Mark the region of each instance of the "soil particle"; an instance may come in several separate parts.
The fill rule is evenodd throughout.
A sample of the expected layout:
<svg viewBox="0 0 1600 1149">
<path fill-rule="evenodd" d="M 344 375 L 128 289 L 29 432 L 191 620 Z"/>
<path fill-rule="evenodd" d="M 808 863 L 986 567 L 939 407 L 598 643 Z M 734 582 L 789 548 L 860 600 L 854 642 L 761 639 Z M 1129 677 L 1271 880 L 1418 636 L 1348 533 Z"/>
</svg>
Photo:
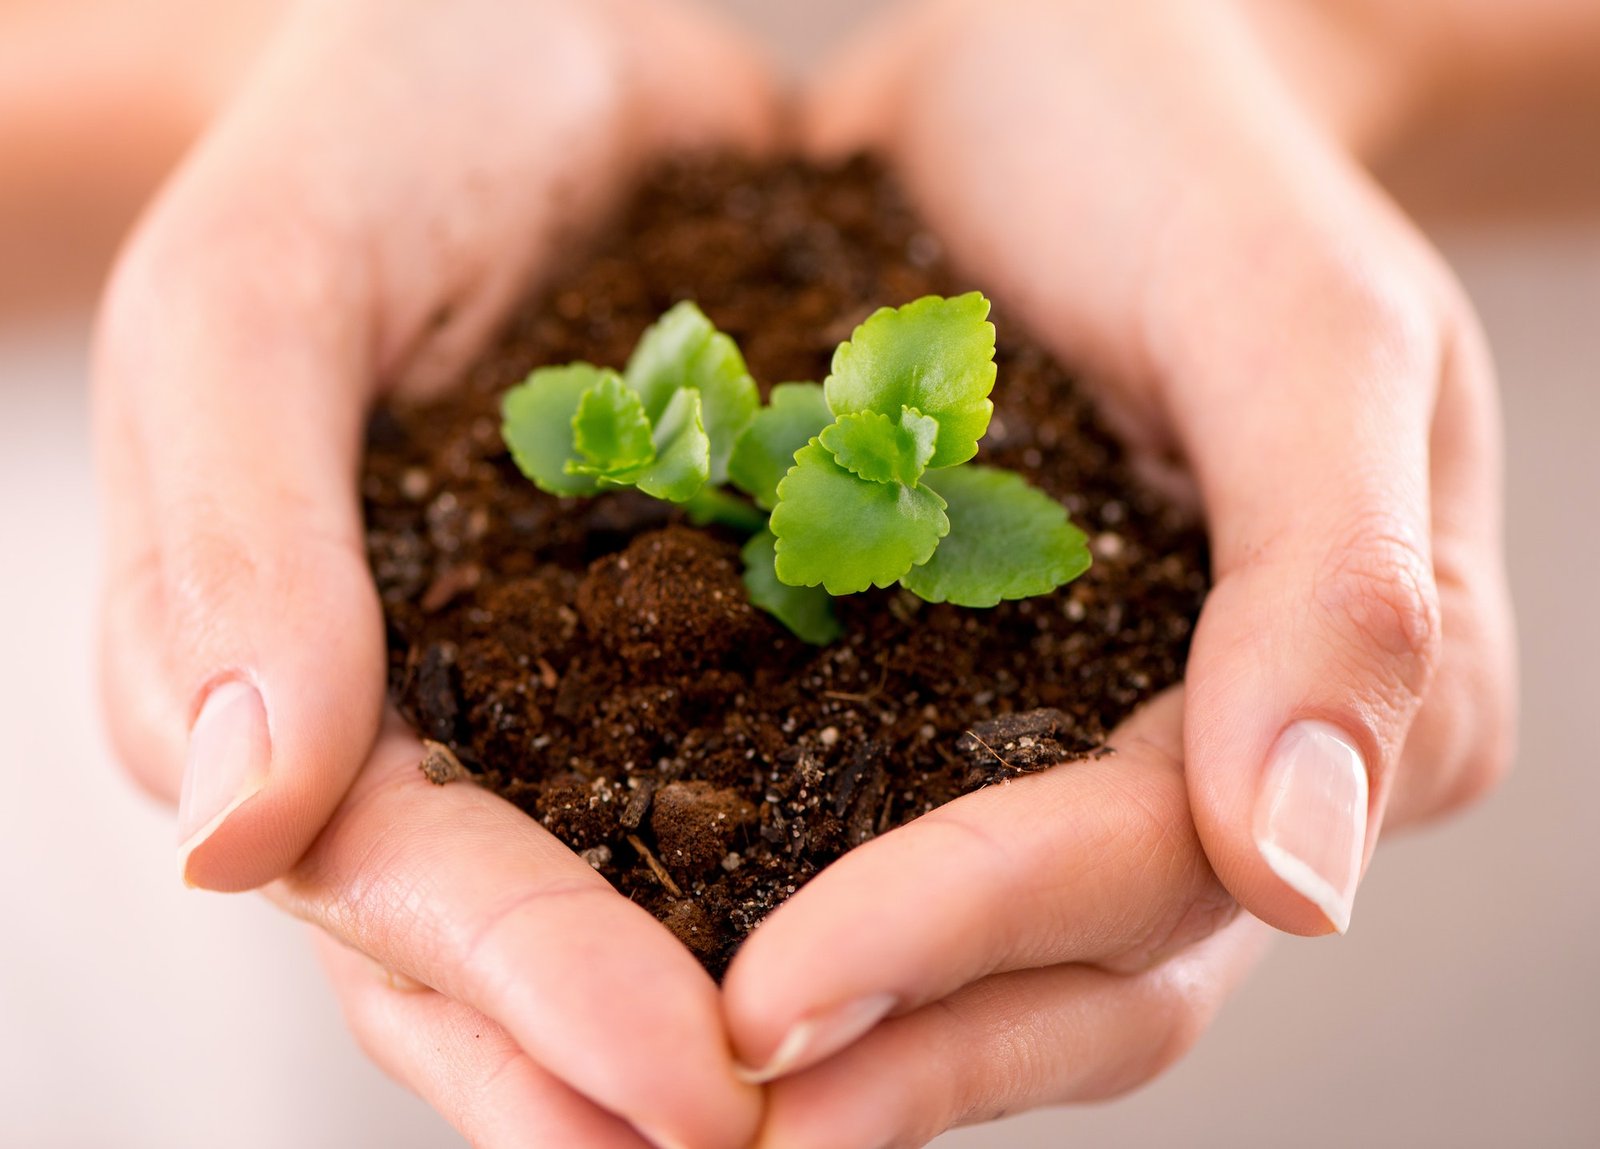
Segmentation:
<svg viewBox="0 0 1600 1149">
<path fill-rule="evenodd" d="M 861 160 L 827 172 L 801 165 L 708 161 L 673 167 L 649 181 L 590 254 L 524 307 L 454 392 L 428 405 L 393 401 L 372 416 L 363 486 L 369 554 L 388 620 L 391 694 L 406 717 L 482 782 L 528 811 L 670 929 L 718 976 L 746 933 L 840 853 L 977 787 L 1088 756 L 1133 706 L 1179 680 L 1207 580 L 1204 538 L 1195 523 L 1136 483 L 1121 450 L 1072 379 L 997 306 L 999 383 L 982 461 L 1015 469 L 1061 501 L 1093 541 L 1095 564 L 1084 577 L 1050 595 L 980 611 L 928 604 L 903 591 L 875 592 L 836 601 L 846 636 L 826 649 L 803 645 L 745 599 L 733 535 L 688 527 L 674 507 L 630 492 L 567 501 L 542 494 L 516 471 L 498 435 L 498 395 L 537 366 L 582 359 L 618 368 L 643 329 L 676 301 L 691 298 L 740 343 L 759 385 L 825 377 L 833 347 L 876 307 L 983 286 L 945 265 L 941 249 L 878 168 Z"/>
<path fill-rule="evenodd" d="M 718 787 L 704 781 L 670 782 L 655 794 L 649 822 L 657 843 L 657 856 L 683 884 L 705 876 L 722 862 L 736 842 L 747 836 L 744 832 L 758 819 L 756 807 L 734 790 Z"/>
<path fill-rule="evenodd" d="M 623 552 L 596 560 L 577 591 L 577 610 L 591 640 L 646 674 L 668 674 L 694 667 L 717 667 L 751 641 L 767 637 L 768 621 L 750 603 L 743 586 L 736 547 L 704 531 L 675 527 L 638 536 Z"/>
<path fill-rule="evenodd" d="M 955 748 L 967 758 L 969 766 L 963 783 L 972 789 L 1042 770 L 1074 758 L 1081 758 L 1099 749 L 1095 742 L 1084 740 L 1076 734 L 1072 717 L 1055 708 L 1041 708 L 1025 712 L 1003 715 L 990 720 L 977 723 L 955 743 Z"/>
</svg>

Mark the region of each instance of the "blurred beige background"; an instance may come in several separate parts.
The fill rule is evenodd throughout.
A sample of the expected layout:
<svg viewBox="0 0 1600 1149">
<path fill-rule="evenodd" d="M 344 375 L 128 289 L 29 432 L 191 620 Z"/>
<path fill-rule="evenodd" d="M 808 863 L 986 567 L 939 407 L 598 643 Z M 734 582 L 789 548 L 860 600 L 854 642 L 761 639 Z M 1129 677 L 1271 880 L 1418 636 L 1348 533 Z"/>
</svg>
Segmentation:
<svg viewBox="0 0 1600 1149">
<path fill-rule="evenodd" d="M 1432 228 L 1481 310 L 1500 364 L 1509 432 L 1512 572 L 1522 631 L 1525 725 L 1518 771 L 1488 803 L 1448 826 L 1384 844 L 1365 887 L 1346 939 L 1283 942 L 1190 1057 L 1151 1088 L 1107 1106 L 1039 1113 L 942 1138 L 944 1149 L 1062 1146 L 1274 1146 L 1571 1147 L 1600 1145 L 1600 895 L 1600 725 L 1593 724 L 1600 643 L 1600 536 L 1591 526 L 1600 485 L 1600 204 L 1559 221 L 1461 221 Z M 84 425 L 86 314 L 64 291 L 52 310 L 0 307 L 0 725 L 6 743 L 0 838 L 0 1146 L 265 1149 L 375 1146 L 422 1149 L 461 1143 L 427 1109 L 368 1067 L 345 1033 L 296 926 L 256 900 L 186 892 L 176 879 L 170 816 L 134 793 L 107 758 L 98 732 L 89 661 L 96 530 Z M 860 3 L 723 2 L 771 28 L 788 60 L 805 60 Z M 0 34 L 0 132 L 17 89 Z M 0 32 L 15 9 L 0 0 Z"/>
</svg>

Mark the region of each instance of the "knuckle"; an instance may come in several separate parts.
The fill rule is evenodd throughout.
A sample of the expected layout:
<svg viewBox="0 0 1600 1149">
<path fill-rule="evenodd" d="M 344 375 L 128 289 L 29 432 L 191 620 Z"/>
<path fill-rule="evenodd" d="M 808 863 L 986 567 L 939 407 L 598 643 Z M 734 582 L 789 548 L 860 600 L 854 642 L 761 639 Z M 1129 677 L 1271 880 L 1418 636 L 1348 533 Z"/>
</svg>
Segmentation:
<svg viewBox="0 0 1600 1149">
<path fill-rule="evenodd" d="M 1468 712 L 1476 714 L 1469 724 L 1470 732 L 1462 744 L 1457 746 L 1444 783 L 1427 816 L 1443 816 L 1461 811 L 1487 798 L 1508 776 L 1515 758 L 1516 720 L 1509 690 L 1496 684 L 1474 690 L 1469 697 L 1463 697 L 1454 709 L 1457 713 Z"/>
<path fill-rule="evenodd" d="M 209 615 L 257 581 L 261 567 L 261 560 L 250 545 L 225 529 L 217 529 L 220 513 L 202 503 L 191 504 L 192 527 L 170 546 L 166 558 L 168 591 L 173 611 L 183 620 L 193 622 L 196 616 Z"/>
<path fill-rule="evenodd" d="M 1149 1037 L 1132 1052 L 1118 1085 L 1118 1092 L 1124 1092 L 1150 1082 L 1182 1059 L 1195 1045 L 1208 1028 L 1220 1004 L 1220 996 L 1216 985 L 1192 968 L 1192 963 L 1180 960 L 1145 975 L 1147 998 L 1143 1006 L 1151 1013 L 1153 1027 Z"/>
<path fill-rule="evenodd" d="M 1357 664 L 1362 671 L 1370 673 L 1375 654 L 1385 677 L 1415 705 L 1425 694 L 1439 663 L 1442 641 L 1441 611 L 1431 563 L 1419 545 L 1381 517 L 1364 519 L 1344 535 L 1345 543 L 1336 547 L 1317 579 L 1313 600 L 1321 616 L 1334 624 L 1336 631 L 1354 637 L 1358 644 Z"/>
<path fill-rule="evenodd" d="M 519 945 L 515 932 L 560 904 L 575 902 L 585 907 L 599 908 L 616 895 L 609 885 L 583 880 L 561 880 L 548 885 L 520 891 L 486 912 L 479 921 L 448 931 L 445 960 L 459 970 L 468 983 L 478 986 L 490 999 L 503 1001 L 514 995 L 526 972 L 515 958 Z"/>
<path fill-rule="evenodd" d="M 1132 900 L 1121 936 L 1128 940 L 1125 950 L 1098 965 L 1119 973 L 1134 973 L 1150 968 L 1222 928 L 1240 912 L 1237 903 L 1215 875 L 1194 828 L 1182 766 L 1163 749 L 1141 738 L 1129 740 L 1129 749 L 1155 768 L 1116 776 L 1118 799 L 1110 816 L 1117 820 L 1111 836 L 1120 855 L 1142 859 L 1141 888 L 1151 890 L 1151 897 Z"/>
<path fill-rule="evenodd" d="M 161 203 L 133 237 L 107 279 L 95 325 L 93 356 L 97 381 L 138 392 L 191 385 L 191 373 L 164 369 L 159 356 L 190 351 L 183 340 L 242 344 L 245 353 L 259 349 L 269 334 L 306 341 L 348 314 L 367 286 L 368 265 L 353 237 L 332 221 L 316 219 L 291 202 L 264 202 L 260 193 L 229 197 L 183 194 L 198 190 L 188 186 Z M 201 382 L 208 387 L 227 386 L 233 373 L 208 374 Z"/>
<path fill-rule="evenodd" d="M 179 755 L 168 716 L 158 711 L 165 696 L 151 689 L 157 649 L 150 627 L 161 617 L 161 588 L 153 555 L 146 553 L 120 566 L 115 575 L 115 585 L 103 589 L 98 658 L 98 687 L 109 747 L 117 763 L 140 788 L 162 802 L 171 802 L 177 795 Z"/>
<path fill-rule="evenodd" d="M 1151 1080 L 1181 1060 L 1195 1045 L 1208 1028 L 1215 1011 L 1213 996 L 1188 978 L 1173 978 L 1163 988 L 1166 1029 L 1161 1040 L 1154 1044 L 1143 1067 L 1144 1075 L 1141 1082 Z"/>
<path fill-rule="evenodd" d="M 1446 795 L 1443 807 L 1446 811 L 1462 809 L 1483 799 L 1507 778 L 1516 757 L 1519 719 L 1517 701 L 1517 659 L 1509 599 L 1503 587 L 1497 589 L 1481 580 L 1462 581 L 1471 588 L 1464 599 L 1457 598 L 1454 607 L 1450 672 L 1465 682 L 1455 712 L 1474 716 L 1471 722 L 1462 724 L 1468 732 L 1460 751 L 1452 790 Z"/>
<path fill-rule="evenodd" d="M 1462 764 L 1451 788 L 1444 797 L 1439 809 L 1441 815 L 1456 813 L 1474 805 L 1488 797 L 1508 776 L 1514 759 L 1510 739 L 1496 739 L 1491 745 L 1475 751 Z"/>
<path fill-rule="evenodd" d="M 1151 1082 L 1182 1059 L 1195 1045 L 1208 1028 L 1217 1006 L 1214 993 L 1193 978 L 1174 971 L 1137 975 L 1147 982 L 1146 996 L 1139 1008 L 1149 1015 L 1141 1037 L 1130 1041 L 1122 1057 L 1105 1071 L 1084 1093 L 1083 1100 L 1102 1101 L 1124 1095 Z"/>
<path fill-rule="evenodd" d="M 1152 969 L 1184 950 L 1210 937 L 1232 922 L 1242 912 L 1239 904 L 1215 876 L 1203 860 L 1193 867 L 1194 872 L 1178 888 L 1185 892 L 1166 912 L 1158 917 L 1138 943 L 1112 960 L 1101 963 L 1102 967 L 1120 973 L 1136 973 Z"/>
<path fill-rule="evenodd" d="M 1393 377 L 1413 379 L 1435 375 L 1440 349 L 1439 311 L 1410 275 L 1379 269 L 1368 261 L 1335 273 L 1338 285 L 1334 295 L 1341 300 L 1350 328 L 1359 334 L 1361 347 L 1369 361 L 1382 364 Z"/>
</svg>

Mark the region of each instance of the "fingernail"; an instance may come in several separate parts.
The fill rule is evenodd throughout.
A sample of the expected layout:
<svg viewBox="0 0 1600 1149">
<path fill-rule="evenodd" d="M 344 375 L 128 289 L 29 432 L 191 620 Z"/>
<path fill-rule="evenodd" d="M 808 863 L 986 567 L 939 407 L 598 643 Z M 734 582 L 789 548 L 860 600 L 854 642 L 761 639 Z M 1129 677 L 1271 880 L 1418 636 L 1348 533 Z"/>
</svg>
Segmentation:
<svg viewBox="0 0 1600 1149">
<path fill-rule="evenodd" d="M 208 840 L 230 815 L 265 786 L 270 758 L 270 743 L 264 707 L 259 692 L 247 682 L 231 680 L 211 689 L 191 730 L 179 809 L 180 865 L 185 881 L 189 882 L 189 861 L 195 850 Z"/>
<path fill-rule="evenodd" d="M 635 1125 L 636 1131 L 655 1149 L 689 1149 L 685 1143 L 674 1138 L 652 1133 Z"/>
<path fill-rule="evenodd" d="M 391 969 L 364 952 L 351 948 L 350 952 L 360 959 L 369 971 L 374 980 L 397 992 L 410 993 L 427 990 L 427 986 L 403 973 Z"/>
<path fill-rule="evenodd" d="M 737 1067 L 738 1076 L 749 1084 L 764 1084 L 797 1069 L 820 1061 L 851 1044 L 871 1029 L 895 1007 L 896 1000 L 892 995 L 880 993 L 863 997 L 832 1010 L 801 1020 L 790 1029 L 769 1061 L 760 1068 Z"/>
<path fill-rule="evenodd" d="M 1339 729 L 1322 721 L 1301 721 L 1285 729 L 1271 753 L 1254 812 L 1254 835 L 1261 854 L 1274 873 L 1322 911 L 1336 931 L 1342 934 L 1348 929 L 1365 844 L 1368 798 L 1368 775 L 1361 753 Z"/>
</svg>

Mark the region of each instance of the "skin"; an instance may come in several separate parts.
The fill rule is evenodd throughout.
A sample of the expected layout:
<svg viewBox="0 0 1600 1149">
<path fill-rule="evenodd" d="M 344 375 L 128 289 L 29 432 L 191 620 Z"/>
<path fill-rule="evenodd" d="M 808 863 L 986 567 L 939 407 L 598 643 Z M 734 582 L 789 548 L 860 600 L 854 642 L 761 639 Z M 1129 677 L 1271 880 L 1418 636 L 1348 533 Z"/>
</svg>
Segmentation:
<svg viewBox="0 0 1600 1149">
<path fill-rule="evenodd" d="M 1504 773 L 1513 737 L 1514 663 L 1500 547 L 1498 421 L 1489 356 L 1459 287 L 1362 166 L 1450 108 L 1460 83 L 1382 38 L 1385 5 L 1305 4 L 1298 19 L 1261 15 L 1270 5 L 931 0 L 870 27 L 811 87 L 802 119 L 805 146 L 820 156 L 871 145 L 887 154 L 958 261 L 980 270 L 1000 304 L 1086 373 L 1146 470 L 1205 512 L 1218 584 L 1202 618 L 1185 686 L 1153 702 L 1112 735 L 1116 757 L 976 793 L 849 855 L 772 916 L 738 957 L 721 996 L 671 937 L 529 819 L 474 787 L 425 784 L 415 738 L 383 713 L 382 623 L 364 559 L 354 486 L 364 409 L 388 388 L 430 389 L 453 377 L 556 249 L 648 157 L 691 142 L 759 146 L 771 138 L 770 89 L 746 48 L 684 7 L 641 0 L 436 11 L 363 1 L 303 9 L 246 93 L 180 171 L 134 239 L 107 293 L 96 358 L 96 419 L 110 528 L 103 661 L 113 734 L 134 775 L 166 799 L 178 794 L 189 725 L 218 676 L 246 672 L 266 697 L 273 741 L 270 781 L 186 859 L 190 881 L 217 889 L 257 888 L 322 929 L 319 945 L 352 1027 L 379 1064 L 432 1102 L 477 1145 L 875 1146 L 920 1144 L 947 1127 L 1045 1103 L 1103 1098 L 1144 1082 L 1185 1050 L 1260 953 L 1268 929 L 1325 934 L 1329 919 L 1262 863 L 1249 817 L 1267 749 L 1290 720 L 1333 721 L 1360 746 L 1372 778 L 1367 836 L 1451 811 L 1484 793 Z M 814 1048 L 760 1095 L 734 1068 L 766 1063 L 796 1023 L 874 993 L 893 997 L 892 1015 L 853 1042 Z M 1450 66 L 1474 67 L 1470 36 Z"/>
<path fill-rule="evenodd" d="M 252 682 L 266 702 L 272 755 L 269 783 L 186 857 L 186 880 L 213 889 L 257 888 L 380 964 L 460 1006 L 489 1016 L 520 1052 L 483 1097 L 522 1096 L 554 1144 L 643 1143 L 630 1124 L 660 1143 L 730 1148 L 748 1143 L 759 1117 L 759 1092 L 735 1078 L 714 984 L 669 933 L 515 808 L 469 785 L 436 791 L 419 777 L 420 744 L 398 728 L 382 737 L 384 668 L 381 615 L 366 563 L 355 490 L 365 410 L 380 392 L 435 387 L 462 368 L 513 299 L 649 157 L 687 146 L 761 146 L 770 131 L 771 95 L 749 49 L 693 11 L 662 2 L 404 5 L 368 1 L 304 6 L 271 48 L 255 79 L 177 173 L 132 240 L 109 287 L 96 338 L 95 423 L 108 524 L 102 663 L 111 729 L 121 756 L 139 781 L 169 801 L 178 794 L 188 732 L 203 697 L 222 675 Z M 469 1123 L 456 1078 L 416 1085 L 489 1143 L 527 1144 L 509 1120 Z M 622 1046 L 599 1038 L 622 1027 L 642 1036 Z"/>
<path fill-rule="evenodd" d="M 1362 749 L 1372 784 L 1363 858 L 1369 862 L 1380 831 L 1442 814 L 1480 796 L 1504 773 L 1513 739 L 1514 655 L 1500 544 L 1498 422 L 1491 365 L 1472 314 L 1447 269 L 1365 173 L 1353 149 L 1395 131 L 1358 86 L 1312 100 L 1283 80 L 1297 40 L 1229 6 L 951 1 L 891 12 L 820 79 L 808 123 L 810 147 L 826 155 L 870 145 L 889 153 L 957 260 L 984 268 L 999 300 L 1088 373 L 1133 450 L 1198 502 L 1212 533 L 1215 585 L 1196 634 L 1184 689 L 1146 709 L 1112 737 L 1116 758 L 970 796 L 846 857 L 776 912 L 739 955 L 724 986 L 728 1025 L 743 1059 L 761 1065 L 796 1023 L 872 993 L 894 997 L 892 1019 L 847 1052 L 775 1084 L 761 1147 L 919 1145 L 947 1127 L 1045 1103 L 1097 1099 L 1148 1079 L 1191 1039 L 1255 952 L 1249 918 L 1301 935 L 1330 932 L 1329 918 L 1268 868 L 1251 835 L 1251 815 L 1265 760 L 1280 730 L 1301 717 L 1333 722 Z M 1109 1033 L 1095 1028 L 1093 1010 L 1115 994 L 1126 998 Z"/>
</svg>

